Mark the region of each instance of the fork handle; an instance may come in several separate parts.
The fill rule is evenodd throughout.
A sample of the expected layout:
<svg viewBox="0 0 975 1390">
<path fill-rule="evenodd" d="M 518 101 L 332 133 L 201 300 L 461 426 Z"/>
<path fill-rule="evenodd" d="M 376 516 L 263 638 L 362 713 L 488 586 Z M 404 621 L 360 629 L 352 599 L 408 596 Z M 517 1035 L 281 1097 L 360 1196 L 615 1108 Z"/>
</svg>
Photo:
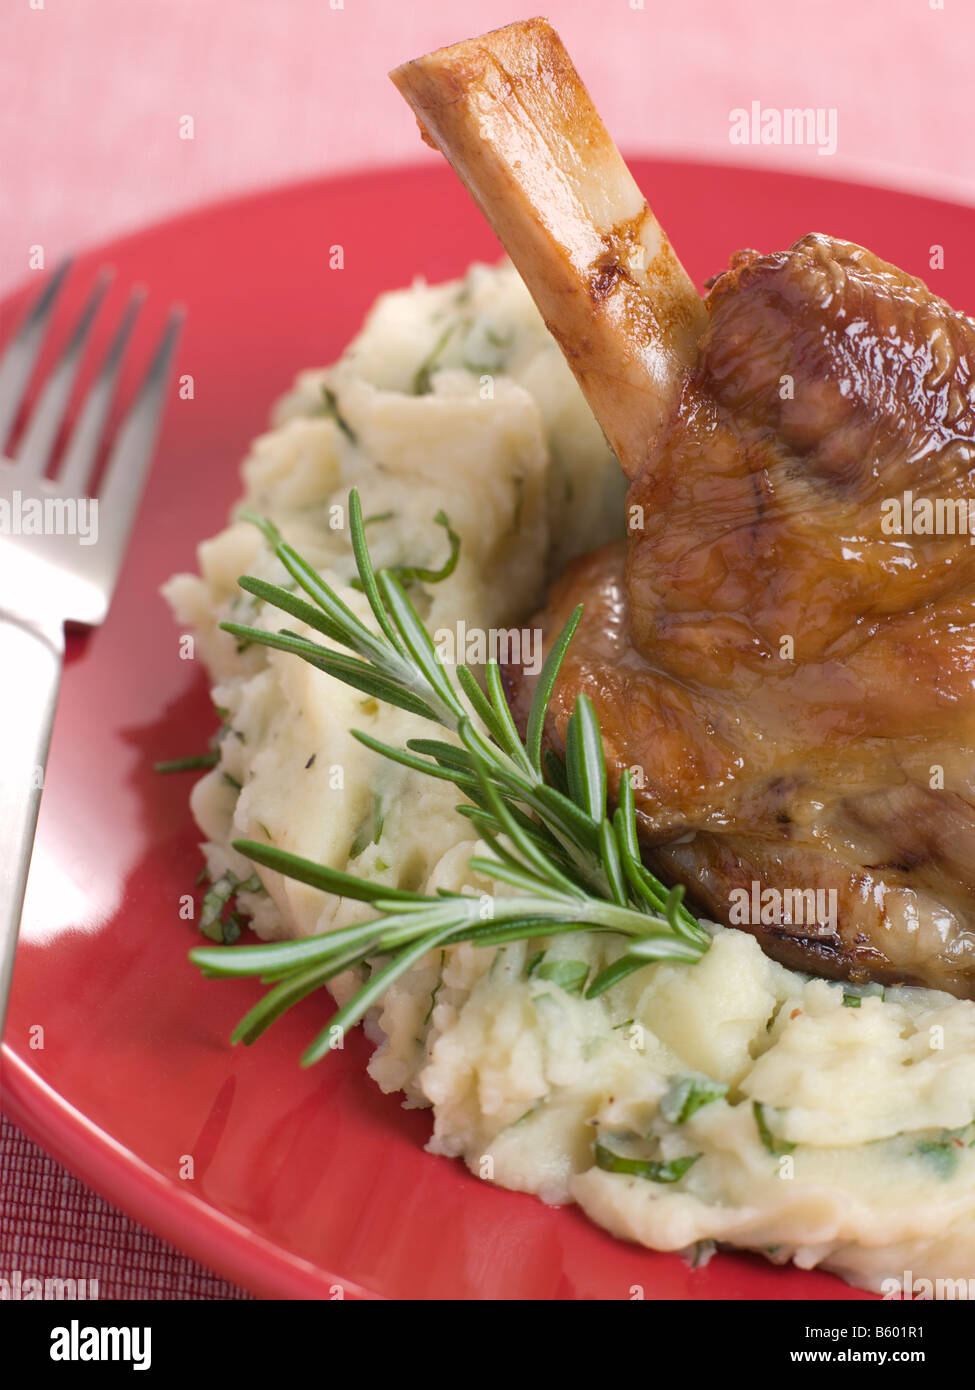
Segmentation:
<svg viewBox="0 0 975 1390">
<path fill-rule="evenodd" d="M 0 677 L 3 683 L 4 718 L 0 726 L 0 1035 L 3 1029 L 39 805 L 64 652 L 64 632 L 60 623 L 43 626 L 27 625 L 0 614 Z"/>
</svg>

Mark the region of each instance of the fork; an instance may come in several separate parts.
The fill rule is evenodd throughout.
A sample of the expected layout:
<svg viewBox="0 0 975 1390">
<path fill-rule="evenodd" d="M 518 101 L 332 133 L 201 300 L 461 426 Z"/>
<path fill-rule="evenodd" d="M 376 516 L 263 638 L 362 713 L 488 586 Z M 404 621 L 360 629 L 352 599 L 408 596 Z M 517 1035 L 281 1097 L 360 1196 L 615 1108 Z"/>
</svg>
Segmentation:
<svg viewBox="0 0 975 1390">
<path fill-rule="evenodd" d="M 170 370 L 182 322 L 182 309 L 173 308 L 133 401 L 113 438 L 96 500 L 87 495 L 108 433 L 107 423 L 126 349 L 144 294 L 135 290 L 70 432 L 55 481 L 44 477 L 69 406 L 73 384 L 112 273 L 103 269 L 22 429 L 14 458 L 4 452 L 22 408 L 48 327 L 71 264 L 66 261 L 53 273 L 0 360 L 0 670 L 3 710 L 0 726 L 0 1035 L 3 1027 L 64 652 L 64 623 L 99 625 L 107 613 L 156 442 Z"/>
</svg>

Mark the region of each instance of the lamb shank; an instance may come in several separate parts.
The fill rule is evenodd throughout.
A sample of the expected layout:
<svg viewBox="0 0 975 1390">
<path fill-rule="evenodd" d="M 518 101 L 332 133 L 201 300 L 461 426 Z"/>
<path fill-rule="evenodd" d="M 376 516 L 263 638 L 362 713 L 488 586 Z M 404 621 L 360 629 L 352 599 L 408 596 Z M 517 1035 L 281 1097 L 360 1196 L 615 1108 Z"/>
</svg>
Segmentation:
<svg viewBox="0 0 975 1390">
<path fill-rule="evenodd" d="M 393 72 L 427 139 L 446 153 L 516 264 L 629 478 L 626 541 L 578 560 L 558 582 L 537 622 L 550 642 L 579 601 L 585 609 L 555 692 L 546 739 L 559 750 L 577 693 L 587 692 L 599 716 L 612 783 L 630 768 L 645 859 L 661 877 L 685 884 L 690 901 L 713 919 L 751 931 L 770 955 L 791 966 L 853 981 L 912 982 L 975 998 L 975 549 L 965 526 L 975 466 L 975 325 L 913 278 L 857 246 L 816 233 L 773 255 L 742 250 L 701 300 L 610 139 L 554 30 L 534 19 L 428 55 Z M 946 535 L 891 524 L 903 493 L 956 506 L 940 513 L 962 522 Z M 516 716 L 525 719 L 533 679 L 513 668 L 506 672 Z M 816 915 L 778 910 L 784 900 L 828 905 Z"/>
</svg>

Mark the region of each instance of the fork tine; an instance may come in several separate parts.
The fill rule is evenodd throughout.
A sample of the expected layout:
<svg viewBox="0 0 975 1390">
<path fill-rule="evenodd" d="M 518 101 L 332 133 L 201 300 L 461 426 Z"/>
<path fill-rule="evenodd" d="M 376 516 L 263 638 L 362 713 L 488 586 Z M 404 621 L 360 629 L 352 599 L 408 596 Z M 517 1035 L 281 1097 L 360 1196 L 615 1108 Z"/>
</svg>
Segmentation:
<svg viewBox="0 0 975 1390">
<path fill-rule="evenodd" d="M 72 263 L 70 257 L 59 264 L 23 322 L 0 362 L 0 454 L 2 452 L 23 400 L 51 313 Z"/>
<path fill-rule="evenodd" d="M 105 561 L 104 578 L 109 586 L 113 584 L 125 549 L 135 511 L 141 495 L 149 462 L 153 454 L 172 360 L 181 329 L 184 313 L 179 307 L 171 310 L 168 322 L 138 395 L 121 426 L 109 458 L 99 492 L 99 546 Z"/>
<path fill-rule="evenodd" d="M 69 402 L 72 387 L 92 325 L 112 276 L 110 271 L 102 271 L 63 351 L 31 413 L 23 439 L 17 452 L 17 463 L 25 474 L 39 475 L 44 472 Z"/>
<path fill-rule="evenodd" d="M 145 298 L 145 291 L 140 289 L 132 293 L 122 321 L 85 400 L 80 417 L 74 427 L 56 478 L 59 490 L 68 496 L 81 495 L 88 489 L 103 432 L 106 418 L 112 401 L 125 348 L 131 331 Z"/>
</svg>

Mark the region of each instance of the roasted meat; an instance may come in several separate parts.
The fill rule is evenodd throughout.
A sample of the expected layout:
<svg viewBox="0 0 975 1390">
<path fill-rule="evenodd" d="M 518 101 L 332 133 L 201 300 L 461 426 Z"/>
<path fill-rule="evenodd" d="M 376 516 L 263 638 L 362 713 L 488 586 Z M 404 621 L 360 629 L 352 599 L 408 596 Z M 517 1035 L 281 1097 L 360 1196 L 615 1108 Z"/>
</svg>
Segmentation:
<svg viewBox="0 0 975 1390">
<path fill-rule="evenodd" d="M 429 134 L 454 162 L 519 267 L 630 478 L 625 542 L 578 561 L 557 585 L 538 623 L 550 641 L 580 601 L 585 613 L 557 686 L 547 738 L 558 748 L 578 692 L 594 700 L 613 777 L 631 769 L 646 860 L 711 917 L 753 932 L 770 954 L 793 966 L 852 980 L 916 982 L 975 997 L 975 551 L 966 521 L 975 513 L 975 325 L 913 278 L 853 244 L 810 234 L 782 253 L 739 252 L 700 301 L 644 202 L 634 209 L 632 183 L 551 28 L 534 20 L 423 58 L 394 74 Z M 525 716 L 532 679 L 515 669 L 507 674 L 516 713 Z"/>
</svg>

